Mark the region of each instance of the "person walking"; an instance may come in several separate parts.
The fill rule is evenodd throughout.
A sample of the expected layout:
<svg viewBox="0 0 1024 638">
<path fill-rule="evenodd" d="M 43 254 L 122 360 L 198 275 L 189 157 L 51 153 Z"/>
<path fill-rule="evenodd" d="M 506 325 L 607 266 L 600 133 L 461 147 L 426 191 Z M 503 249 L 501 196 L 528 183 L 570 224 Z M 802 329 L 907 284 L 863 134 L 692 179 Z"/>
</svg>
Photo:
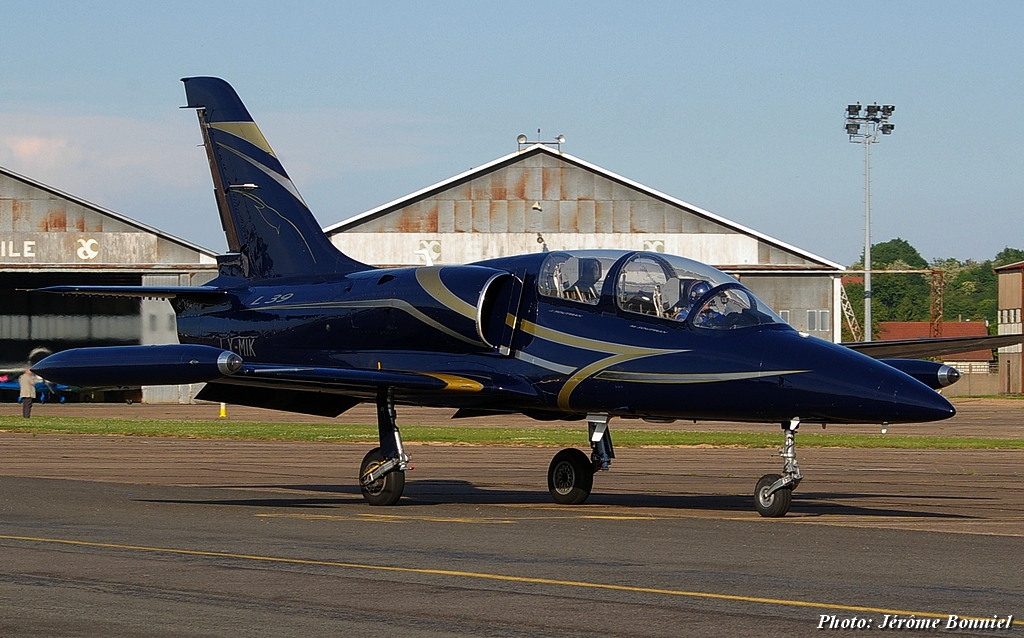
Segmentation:
<svg viewBox="0 0 1024 638">
<path fill-rule="evenodd" d="M 37 397 L 35 384 L 41 379 L 33 373 L 31 369 L 27 369 L 19 378 L 19 383 L 23 417 L 30 418 L 33 401 Z"/>
</svg>

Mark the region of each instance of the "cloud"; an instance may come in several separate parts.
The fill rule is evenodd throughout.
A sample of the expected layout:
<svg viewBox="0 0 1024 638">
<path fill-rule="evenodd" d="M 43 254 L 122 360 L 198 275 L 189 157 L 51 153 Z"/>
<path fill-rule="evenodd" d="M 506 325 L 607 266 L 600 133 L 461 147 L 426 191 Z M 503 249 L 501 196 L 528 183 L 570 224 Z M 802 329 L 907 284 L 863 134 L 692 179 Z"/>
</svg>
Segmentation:
<svg viewBox="0 0 1024 638">
<path fill-rule="evenodd" d="M 199 135 L 184 122 L 157 121 L 93 115 L 31 115 L 0 113 L 0 165 L 65 191 L 103 203 L 117 201 L 121 195 L 138 190 L 170 188 L 194 188 L 203 186 L 205 167 L 202 152 L 193 149 Z"/>
<path fill-rule="evenodd" d="M 208 166 L 195 118 L 185 116 L 160 121 L 97 115 L 29 115 L 0 112 L 0 165 L 70 193 L 108 205 L 132 193 L 186 189 L 209 190 Z M 405 168 L 431 162 L 440 137 L 430 132 L 433 123 L 423 117 L 398 111 L 317 110 L 304 112 L 258 114 L 259 125 L 297 184 L 330 183 L 346 174 Z"/>
<path fill-rule="evenodd" d="M 4 140 L 5 146 L 16 163 L 52 170 L 72 154 L 68 148 L 69 144 L 68 140 L 63 138 L 35 136 L 13 136 Z"/>
<path fill-rule="evenodd" d="M 0 166 L 179 236 L 214 248 L 224 241 L 216 215 L 208 162 L 194 114 L 178 112 L 163 120 L 96 115 L 30 114 L 0 112 Z M 437 123 L 415 114 L 396 110 L 367 111 L 326 109 L 300 112 L 255 113 L 258 124 L 302 193 L 330 193 L 315 212 L 330 217 L 333 223 L 337 207 L 352 201 L 351 180 L 387 185 L 389 172 L 433 163 L 444 140 Z M 354 205 L 355 211 L 371 207 L 393 198 L 395 193 L 370 189 L 370 200 Z M 384 176 L 378 180 L 368 176 L 372 172 Z"/>
</svg>

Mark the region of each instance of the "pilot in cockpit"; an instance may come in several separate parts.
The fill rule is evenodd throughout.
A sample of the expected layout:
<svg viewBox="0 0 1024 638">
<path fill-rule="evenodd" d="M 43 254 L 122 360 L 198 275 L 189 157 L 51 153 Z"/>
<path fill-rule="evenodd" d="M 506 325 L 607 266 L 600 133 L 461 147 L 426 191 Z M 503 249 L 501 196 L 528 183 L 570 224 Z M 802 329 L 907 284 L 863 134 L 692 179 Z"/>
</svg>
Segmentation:
<svg viewBox="0 0 1024 638">
<path fill-rule="evenodd" d="M 679 282 L 681 292 L 679 300 L 673 308 L 669 310 L 668 317 L 681 321 L 686 319 L 694 304 L 705 294 L 712 289 L 710 285 L 707 281 L 698 279 L 696 280 L 684 280 Z"/>
</svg>

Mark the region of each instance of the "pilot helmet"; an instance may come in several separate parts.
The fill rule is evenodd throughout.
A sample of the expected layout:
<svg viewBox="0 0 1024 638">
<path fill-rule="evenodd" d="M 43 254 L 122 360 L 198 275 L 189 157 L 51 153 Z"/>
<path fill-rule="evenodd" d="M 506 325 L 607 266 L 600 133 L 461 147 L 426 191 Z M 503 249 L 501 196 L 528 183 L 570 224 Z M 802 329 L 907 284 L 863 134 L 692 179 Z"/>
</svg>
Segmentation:
<svg viewBox="0 0 1024 638">
<path fill-rule="evenodd" d="M 691 284 L 688 295 L 689 302 L 691 305 L 695 303 L 704 295 L 711 290 L 711 286 L 705 281 L 699 280 Z"/>
</svg>

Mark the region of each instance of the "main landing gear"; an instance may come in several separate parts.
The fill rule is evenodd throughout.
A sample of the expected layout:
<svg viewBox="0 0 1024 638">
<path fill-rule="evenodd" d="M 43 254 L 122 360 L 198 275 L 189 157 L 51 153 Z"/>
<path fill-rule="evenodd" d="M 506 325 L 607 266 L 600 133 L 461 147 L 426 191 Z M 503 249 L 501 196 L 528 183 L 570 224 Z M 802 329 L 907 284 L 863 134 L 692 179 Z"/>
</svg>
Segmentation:
<svg viewBox="0 0 1024 638">
<path fill-rule="evenodd" d="M 589 459 L 584 452 L 574 448 L 564 449 L 557 453 L 552 460 L 548 470 L 548 485 L 550 494 L 556 503 L 569 505 L 580 504 L 586 501 L 592 489 L 594 472 L 602 470 L 608 470 L 615 455 L 608 426 L 609 415 L 601 414 L 589 414 L 587 418 L 589 435 L 592 452 Z"/>
<path fill-rule="evenodd" d="M 405 470 L 410 469 L 409 456 L 405 453 L 400 433 L 395 421 L 396 417 L 392 389 L 380 389 L 377 394 L 377 415 L 380 446 L 369 451 L 361 462 L 359 475 L 360 487 L 364 499 L 371 505 L 380 506 L 395 505 L 402 495 L 405 483 Z"/>
<path fill-rule="evenodd" d="M 784 446 L 780 450 L 780 455 L 783 459 L 783 475 L 767 474 L 761 477 L 757 483 L 754 492 L 756 509 L 762 517 L 784 517 L 790 508 L 793 491 L 802 479 L 796 457 L 795 434 L 800 422 L 799 418 L 794 418 L 788 423 L 783 423 L 782 426 L 785 436 Z"/>
</svg>

